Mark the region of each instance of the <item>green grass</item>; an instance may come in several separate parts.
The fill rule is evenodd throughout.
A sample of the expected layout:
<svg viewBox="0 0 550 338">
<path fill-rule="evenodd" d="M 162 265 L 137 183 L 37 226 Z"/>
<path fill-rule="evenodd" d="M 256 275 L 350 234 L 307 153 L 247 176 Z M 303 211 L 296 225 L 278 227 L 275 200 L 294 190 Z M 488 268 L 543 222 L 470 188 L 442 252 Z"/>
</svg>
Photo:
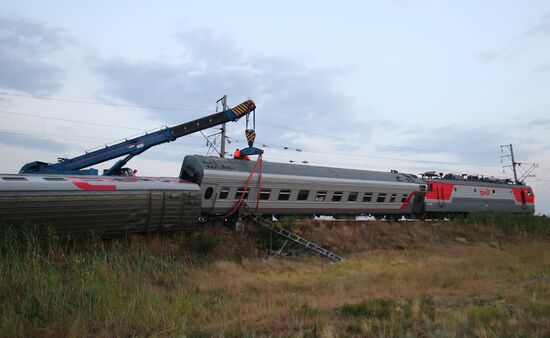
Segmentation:
<svg viewBox="0 0 550 338">
<path fill-rule="evenodd" d="M 540 216 L 527 214 L 499 213 L 471 213 L 464 217 L 456 220 L 458 223 L 469 227 L 478 227 L 483 226 L 490 227 L 507 235 L 515 234 L 523 236 L 536 236 L 540 238 L 550 238 L 550 218 L 544 216 Z"/>
<path fill-rule="evenodd" d="M 376 240 L 382 235 L 418 241 L 396 251 L 392 243 L 367 251 L 363 249 L 347 254 L 344 264 L 330 264 L 317 257 L 263 260 L 264 236 L 252 242 L 249 236 L 218 229 L 206 229 L 190 235 L 179 234 L 123 237 L 107 240 L 94 236 L 78 239 L 66 239 L 40 230 L 0 227 L 0 337 L 165 336 L 208 337 L 213 336 L 237 337 L 274 336 L 302 337 L 368 336 L 430 336 L 541 337 L 550 335 L 549 241 L 544 228 L 545 221 L 535 220 L 533 226 L 505 226 L 489 221 L 476 226 L 471 219 L 464 225 L 446 222 L 437 225 L 369 223 L 367 235 Z M 508 243 L 503 236 L 499 247 L 491 247 L 487 241 L 470 241 L 474 234 L 485 235 L 487 228 L 504 232 L 515 241 Z M 347 238 L 355 233 L 352 224 L 343 229 L 332 224 L 327 236 Z M 469 244 L 460 244 L 448 240 L 456 236 L 437 235 L 463 228 Z"/>
</svg>

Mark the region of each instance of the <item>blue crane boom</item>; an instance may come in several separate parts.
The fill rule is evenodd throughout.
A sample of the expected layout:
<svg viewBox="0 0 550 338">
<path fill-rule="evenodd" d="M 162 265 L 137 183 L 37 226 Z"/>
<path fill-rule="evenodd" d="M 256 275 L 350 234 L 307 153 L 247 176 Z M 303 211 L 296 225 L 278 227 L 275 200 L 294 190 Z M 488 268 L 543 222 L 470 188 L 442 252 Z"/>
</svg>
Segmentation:
<svg viewBox="0 0 550 338">
<path fill-rule="evenodd" d="M 92 168 L 88 169 L 82 169 L 120 157 L 127 156 L 118 161 L 109 169 L 105 171 L 104 175 L 120 175 L 124 173 L 124 165 L 135 156 L 140 154 L 152 147 L 160 144 L 173 141 L 180 137 L 232 121 L 236 121 L 242 117 L 249 114 L 255 110 L 256 106 L 252 100 L 248 100 L 230 109 L 172 127 L 168 127 L 152 133 L 147 134 L 112 145 L 72 158 L 66 159 L 60 158 L 57 163 L 49 163 L 36 161 L 25 164 L 20 170 L 19 174 L 67 174 L 90 175 L 97 175 L 98 171 Z"/>
</svg>

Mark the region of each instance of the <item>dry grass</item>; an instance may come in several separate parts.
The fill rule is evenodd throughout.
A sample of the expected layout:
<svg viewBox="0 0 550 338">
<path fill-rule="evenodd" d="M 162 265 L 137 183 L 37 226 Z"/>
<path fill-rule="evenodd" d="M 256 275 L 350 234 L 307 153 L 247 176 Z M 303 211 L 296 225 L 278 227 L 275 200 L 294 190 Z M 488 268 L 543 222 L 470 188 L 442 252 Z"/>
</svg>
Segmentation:
<svg viewBox="0 0 550 338">
<path fill-rule="evenodd" d="M 302 337 L 371 336 L 472 336 L 489 337 L 550 336 L 550 240 L 545 237 L 501 231 L 493 226 L 466 226 L 455 223 L 339 223 L 306 221 L 297 224 L 297 230 L 345 255 L 347 260 L 341 264 L 333 264 L 312 256 L 262 259 L 263 250 L 258 249 L 251 237 L 219 229 L 187 237 L 178 235 L 145 237 L 138 236 L 110 241 L 90 240 L 84 243 L 16 241 L 5 238 L 1 241 L 0 282 L 0 336 L 190 336 L 297 336 Z M 456 242 L 457 237 L 466 239 L 465 244 Z"/>
</svg>

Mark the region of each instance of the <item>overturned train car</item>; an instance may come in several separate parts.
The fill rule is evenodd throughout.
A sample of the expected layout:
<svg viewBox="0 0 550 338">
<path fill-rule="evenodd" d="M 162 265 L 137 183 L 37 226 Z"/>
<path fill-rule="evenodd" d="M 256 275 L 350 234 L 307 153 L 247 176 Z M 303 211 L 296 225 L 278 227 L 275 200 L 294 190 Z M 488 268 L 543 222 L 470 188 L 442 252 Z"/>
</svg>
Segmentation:
<svg viewBox="0 0 550 338">
<path fill-rule="evenodd" d="M 0 175 L 0 224 L 28 225 L 49 228 L 57 233 L 68 234 L 78 234 L 96 232 L 101 235 L 114 235 L 118 234 L 156 232 L 166 230 L 175 230 L 192 231 L 197 225 L 197 221 L 200 215 L 200 189 L 198 185 L 175 178 L 153 178 L 47 175 Z"/>
</svg>

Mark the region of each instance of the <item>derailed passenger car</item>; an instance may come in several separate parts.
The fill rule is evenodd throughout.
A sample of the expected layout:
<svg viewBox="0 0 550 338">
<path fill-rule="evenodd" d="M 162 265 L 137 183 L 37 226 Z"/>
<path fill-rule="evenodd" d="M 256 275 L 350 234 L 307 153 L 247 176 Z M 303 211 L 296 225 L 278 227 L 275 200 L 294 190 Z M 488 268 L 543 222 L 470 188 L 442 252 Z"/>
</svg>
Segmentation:
<svg viewBox="0 0 550 338">
<path fill-rule="evenodd" d="M 370 215 L 378 217 L 391 217 L 410 216 L 422 213 L 426 184 L 415 175 L 392 172 L 382 172 L 300 165 L 268 162 L 262 162 L 261 181 L 259 170 L 253 176 L 248 190 L 243 198 L 246 203 L 263 215 Z M 202 214 L 206 216 L 222 216 L 230 212 L 243 195 L 246 183 L 255 166 L 255 162 L 242 160 L 233 160 L 193 155 L 185 157 L 180 174 L 181 178 L 195 182 L 201 186 L 202 196 Z"/>
<path fill-rule="evenodd" d="M 200 189 L 198 185 L 175 178 L 155 178 L 55 175 L 0 175 L 0 224 L 24 224 L 33 226 L 48 227 L 60 234 L 80 234 L 90 232 L 96 232 L 101 235 L 154 232 L 166 230 L 179 230 L 190 231 L 196 228 L 200 214 Z"/>
</svg>

